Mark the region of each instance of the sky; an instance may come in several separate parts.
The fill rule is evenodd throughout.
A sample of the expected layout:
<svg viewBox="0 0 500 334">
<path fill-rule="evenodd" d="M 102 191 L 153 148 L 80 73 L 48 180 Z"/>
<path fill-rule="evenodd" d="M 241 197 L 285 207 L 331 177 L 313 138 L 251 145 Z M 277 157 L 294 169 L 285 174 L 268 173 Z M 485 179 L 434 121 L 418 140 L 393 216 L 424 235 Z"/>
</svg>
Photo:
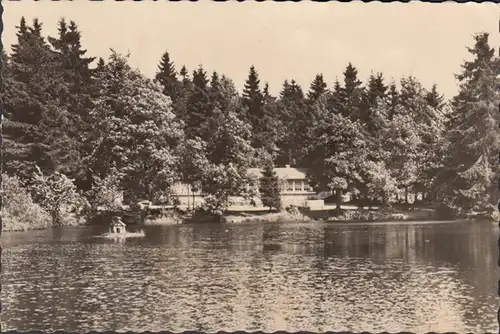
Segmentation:
<svg viewBox="0 0 500 334">
<path fill-rule="evenodd" d="M 238 89 L 242 89 L 250 66 L 255 65 L 262 83 L 268 82 L 272 93 L 278 93 L 285 79 L 294 79 L 307 91 L 316 73 L 322 73 L 331 88 L 336 79 L 342 80 L 342 74 L 349 61 L 358 69 L 360 78 L 366 80 L 371 72 L 382 72 L 387 81 L 411 75 L 419 79 L 427 89 L 435 83 L 448 99 L 457 93 L 457 84 L 454 74 L 459 73 L 462 62 L 471 57 L 466 48 L 473 45 L 473 34 L 483 32 L 490 32 L 490 45 L 497 50 L 500 46 L 499 20 L 500 6 L 492 3 L 469 3 L 465 4 L 447 3 L 364 3 L 360 2 L 342 3 L 316 3 L 234 2 L 216 3 L 205 0 L 197 2 L 176 2 L 158 1 L 129 2 L 75 0 L 71 2 L 36 1 L 4 1 L 4 31 L 2 39 L 8 53 L 12 44 L 16 42 L 16 28 L 22 15 L 30 22 L 37 16 L 43 24 L 44 35 L 56 36 L 57 22 L 62 17 L 76 22 L 82 34 L 82 44 L 91 56 L 108 58 L 111 47 L 120 53 L 130 53 L 130 65 L 140 69 L 146 76 L 153 77 L 162 54 L 167 51 L 178 69 L 185 64 L 190 72 L 201 64 L 207 72 L 216 71 L 233 79 Z"/>
</svg>

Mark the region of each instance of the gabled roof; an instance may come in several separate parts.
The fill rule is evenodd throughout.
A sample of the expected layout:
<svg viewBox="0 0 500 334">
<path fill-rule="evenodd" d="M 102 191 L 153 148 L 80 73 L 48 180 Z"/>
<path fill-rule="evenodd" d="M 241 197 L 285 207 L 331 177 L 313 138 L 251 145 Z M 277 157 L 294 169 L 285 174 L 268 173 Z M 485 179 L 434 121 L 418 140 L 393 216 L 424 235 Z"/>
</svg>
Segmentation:
<svg viewBox="0 0 500 334">
<path fill-rule="evenodd" d="M 126 224 L 120 220 L 121 221 L 114 221 L 110 224 L 113 226 L 126 226 Z"/>
<path fill-rule="evenodd" d="M 286 166 L 288 167 L 278 167 L 274 168 L 275 171 L 279 179 L 286 179 L 305 180 L 307 175 L 307 168 L 296 168 Z M 261 179 L 263 169 L 259 168 L 249 168 L 247 173 Z"/>
</svg>

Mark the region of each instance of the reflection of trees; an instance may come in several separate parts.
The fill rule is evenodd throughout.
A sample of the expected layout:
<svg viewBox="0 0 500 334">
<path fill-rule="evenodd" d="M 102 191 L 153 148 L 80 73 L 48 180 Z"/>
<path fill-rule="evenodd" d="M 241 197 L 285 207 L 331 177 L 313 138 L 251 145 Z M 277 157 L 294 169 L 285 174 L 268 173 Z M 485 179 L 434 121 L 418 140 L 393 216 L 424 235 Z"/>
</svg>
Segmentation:
<svg viewBox="0 0 500 334">
<path fill-rule="evenodd" d="M 450 314 L 441 314 L 442 319 L 457 316 L 456 328 L 467 325 L 474 329 L 478 318 L 484 318 L 487 305 L 494 305 L 493 300 L 497 275 L 494 269 L 496 252 L 496 229 L 487 224 L 431 224 L 291 224 L 194 226 L 148 227 L 146 239 L 127 240 L 123 245 L 101 240 L 72 243 L 76 235 L 54 235 L 55 243 L 23 243 L 6 251 L 6 255 L 17 259 L 5 262 L 2 296 L 6 296 L 2 318 L 19 329 L 30 329 L 30 322 L 48 330 L 57 328 L 82 329 L 82 325 L 96 329 L 139 330 L 197 330 L 210 332 L 220 330 L 289 330 L 366 329 L 374 331 L 386 327 L 395 328 L 407 324 L 409 313 L 416 323 L 431 322 L 437 319 L 434 313 L 445 307 Z M 15 275 L 25 275 L 17 284 Z M 356 323 L 358 327 L 349 328 L 348 323 Z M 26 311 L 31 315 L 27 322 Z"/>
</svg>

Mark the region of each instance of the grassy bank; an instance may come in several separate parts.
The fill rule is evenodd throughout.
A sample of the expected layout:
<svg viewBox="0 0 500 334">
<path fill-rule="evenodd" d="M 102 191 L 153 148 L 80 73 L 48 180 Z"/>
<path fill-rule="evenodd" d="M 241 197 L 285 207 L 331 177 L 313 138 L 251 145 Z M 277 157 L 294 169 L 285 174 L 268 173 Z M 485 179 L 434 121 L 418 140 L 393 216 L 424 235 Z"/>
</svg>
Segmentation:
<svg viewBox="0 0 500 334">
<path fill-rule="evenodd" d="M 261 223 L 311 221 L 346 222 L 357 222 L 364 221 L 368 222 L 383 221 L 399 221 L 422 220 L 439 220 L 435 210 L 417 210 L 405 211 L 397 209 L 369 209 L 357 208 L 359 209 L 341 210 L 340 212 L 336 210 L 291 210 L 289 211 L 265 213 L 261 212 L 241 212 L 229 214 L 223 217 L 223 222 L 232 224 L 245 223 Z"/>
<path fill-rule="evenodd" d="M 226 223 L 232 224 L 245 223 L 266 223 L 291 221 L 295 222 L 300 221 L 313 221 L 310 217 L 299 212 L 290 212 L 285 211 L 281 212 L 273 212 L 261 214 L 257 214 L 253 213 L 247 214 L 243 213 L 238 215 L 228 215 L 223 217 L 222 221 Z"/>
</svg>

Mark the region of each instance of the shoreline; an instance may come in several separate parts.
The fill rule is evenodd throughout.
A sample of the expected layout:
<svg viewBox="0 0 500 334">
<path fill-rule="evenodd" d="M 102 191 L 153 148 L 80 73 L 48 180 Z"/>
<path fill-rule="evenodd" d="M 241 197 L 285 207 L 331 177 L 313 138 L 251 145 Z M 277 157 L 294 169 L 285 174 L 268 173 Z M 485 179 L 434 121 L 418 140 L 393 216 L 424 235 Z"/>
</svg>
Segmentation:
<svg viewBox="0 0 500 334">
<path fill-rule="evenodd" d="M 440 223 L 446 223 L 483 221 L 485 222 L 496 223 L 496 221 L 492 219 L 457 218 L 453 219 L 409 219 L 403 219 L 397 220 L 393 219 L 367 220 L 325 220 L 304 218 L 302 217 L 291 219 L 279 219 L 263 219 L 258 217 L 245 217 L 237 220 L 230 216 L 231 217 L 223 217 L 222 222 L 208 222 L 210 223 L 234 225 L 254 224 L 259 225 L 263 224 L 288 223 L 322 223 L 330 225 L 363 224 L 376 224 L 421 223 L 425 222 Z M 18 229 L 2 230 L 2 233 L 19 233 L 39 231 L 45 231 L 56 228 L 74 228 L 100 226 L 95 224 L 79 224 L 75 225 L 70 225 L 52 226 L 28 229 Z M 199 225 L 199 222 L 177 222 L 171 221 L 169 222 L 153 222 L 142 225 L 138 224 L 130 224 L 134 226 L 163 226 L 186 225 Z M 283 216 L 278 213 L 276 217 Z"/>
<path fill-rule="evenodd" d="M 323 222 L 329 224 L 351 224 L 388 222 L 395 223 L 401 222 L 446 221 L 467 221 L 482 220 L 496 222 L 496 219 L 481 217 L 440 217 L 435 210 L 418 210 L 404 211 L 396 209 L 378 210 L 368 210 L 363 208 L 338 211 L 332 210 L 306 210 L 295 208 L 278 212 L 271 212 L 267 210 L 257 211 L 229 211 L 221 217 L 214 217 L 206 214 L 192 215 L 188 212 L 169 214 L 161 216 L 149 216 L 140 222 L 134 219 L 130 226 L 166 226 L 188 224 L 216 223 L 225 224 L 262 224 L 295 222 L 293 223 Z M 75 220 L 59 226 L 47 224 L 38 227 L 28 226 L 23 223 L 11 224 L 6 231 L 2 225 L 2 232 L 24 232 L 63 227 L 72 227 L 97 226 L 105 224 L 105 219 L 92 222 L 91 218 L 84 221 L 80 220 L 76 224 Z"/>
</svg>

